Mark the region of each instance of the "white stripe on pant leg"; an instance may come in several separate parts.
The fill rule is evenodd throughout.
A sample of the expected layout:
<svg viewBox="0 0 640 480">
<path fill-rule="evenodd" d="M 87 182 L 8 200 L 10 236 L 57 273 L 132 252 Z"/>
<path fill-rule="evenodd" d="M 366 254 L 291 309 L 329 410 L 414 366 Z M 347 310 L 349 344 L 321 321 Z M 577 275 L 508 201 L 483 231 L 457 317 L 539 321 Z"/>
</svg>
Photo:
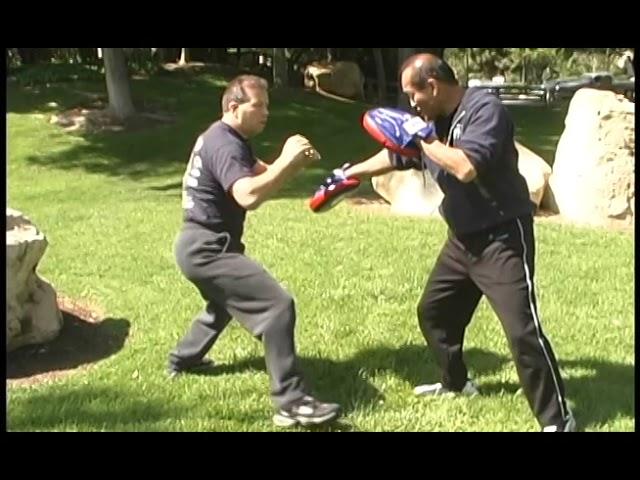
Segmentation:
<svg viewBox="0 0 640 480">
<path fill-rule="evenodd" d="M 563 419 L 569 418 L 565 409 L 564 402 L 552 363 L 544 344 L 542 337 L 542 332 L 537 313 L 533 300 L 533 287 L 527 261 L 527 250 L 523 228 L 521 224 L 520 219 L 516 219 L 521 235 L 521 241 L 523 248 L 523 261 L 528 288 L 530 308 L 532 313 L 536 329 L 537 337 L 549 366 L 555 386 L 559 404 Z"/>
</svg>

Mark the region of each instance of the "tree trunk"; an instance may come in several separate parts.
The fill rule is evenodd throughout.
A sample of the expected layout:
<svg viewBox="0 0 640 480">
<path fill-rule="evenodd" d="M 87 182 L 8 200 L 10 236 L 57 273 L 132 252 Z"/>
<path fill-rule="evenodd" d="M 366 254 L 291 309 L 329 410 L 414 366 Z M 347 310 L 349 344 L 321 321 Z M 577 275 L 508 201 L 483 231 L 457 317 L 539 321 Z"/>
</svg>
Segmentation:
<svg viewBox="0 0 640 480">
<path fill-rule="evenodd" d="M 275 88 L 280 88 L 288 86 L 288 68 L 287 61 L 284 48 L 273 48 L 273 84 Z"/>
<path fill-rule="evenodd" d="M 626 58 L 625 66 L 625 70 L 626 74 L 629 78 L 635 77 L 635 54 L 633 53 L 634 54 Z"/>
<path fill-rule="evenodd" d="M 184 65 L 190 61 L 189 49 L 187 48 L 182 48 L 180 57 L 179 62 L 180 65 Z"/>
<path fill-rule="evenodd" d="M 387 89 L 386 82 L 386 77 L 384 68 L 384 64 L 382 50 L 381 48 L 373 48 L 373 52 L 375 63 L 376 69 L 377 87 L 378 103 L 382 105 L 386 102 Z"/>
<path fill-rule="evenodd" d="M 413 48 L 398 48 L 398 66 L 397 68 L 398 74 L 401 67 L 405 60 L 415 53 L 417 49 Z M 403 94 L 399 79 L 398 78 L 397 99 L 397 103 L 400 108 L 408 108 L 409 104 L 408 97 Z"/>
<path fill-rule="evenodd" d="M 106 81 L 109 100 L 109 108 L 114 116 L 122 121 L 133 115 L 135 111 L 132 100 L 130 83 L 125 55 L 122 48 L 102 48 L 104 60 Z"/>
<path fill-rule="evenodd" d="M 465 87 L 468 87 L 469 81 L 469 48 L 465 48 Z"/>
</svg>

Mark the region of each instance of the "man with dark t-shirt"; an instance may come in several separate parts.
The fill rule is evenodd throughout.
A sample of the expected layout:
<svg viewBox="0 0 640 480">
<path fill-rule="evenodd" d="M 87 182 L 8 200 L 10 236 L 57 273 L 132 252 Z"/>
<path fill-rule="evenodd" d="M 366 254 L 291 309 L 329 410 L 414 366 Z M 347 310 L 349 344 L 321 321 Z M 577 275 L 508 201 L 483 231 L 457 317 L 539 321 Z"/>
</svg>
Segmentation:
<svg viewBox="0 0 640 480">
<path fill-rule="evenodd" d="M 294 300 L 263 267 L 245 255 L 242 237 L 246 210 L 256 209 L 302 168 L 320 157 L 307 138 L 296 134 L 286 141 L 279 157 L 270 166 L 255 158 L 248 140 L 264 130 L 268 117 L 268 86 L 265 79 L 244 74 L 230 82 L 222 97 L 223 116 L 198 137 L 183 177 L 183 201 L 184 223 L 175 245 L 177 263 L 186 278 L 196 286 L 206 303 L 205 309 L 194 318 L 191 328 L 169 356 L 169 372 L 171 376 L 212 364 L 205 356 L 212 347 L 232 317 L 236 319 L 264 344 L 266 365 L 271 383 L 271 395 L 277 411 L 272 420 L 279 426 L 316 425 L 334 420 L 339 416 L 340 408 L 337 404 L 323 403 L 309 395 L 297 362 L 294 340 L 294 331 L 296 316 Z"/>
<path fill-rule="evenodd" d="M 460 87 L 451 67 L 440 58 L 429 54 L 418 54 L 409 58 L 400 69 L 402 87 L 416 113 L 429 123 L 431 134 L 419 140 L 420 154 L 414 158 L 406 157 L 385 150 L 340 172 L 340 178 L 380 175 L 394 170 L 417 169 L 430 174 L 445 194 L 439 210 L 448 227 L 447 238 L 432 269 L 417 309 L 419 324 L 442 375 L 440 382 L 416 386 L 415 394 L 422 396 L 476 395 L 480 392 L 469 377 L 463 357 L 464 333 L 482 296 L 486 296 L 502 324 L 526 398 L 544 432 L 570 432 L 576 429 L 575 420 L 566 402 L 563 381 L 553 349 L 541 327 L 534 288 L 535 252 L 533 209 L 526 182 L 518 170 L 518 155 L 514 141 L 514 124 L 498 98 L 480 89 Z"/>
</svg>

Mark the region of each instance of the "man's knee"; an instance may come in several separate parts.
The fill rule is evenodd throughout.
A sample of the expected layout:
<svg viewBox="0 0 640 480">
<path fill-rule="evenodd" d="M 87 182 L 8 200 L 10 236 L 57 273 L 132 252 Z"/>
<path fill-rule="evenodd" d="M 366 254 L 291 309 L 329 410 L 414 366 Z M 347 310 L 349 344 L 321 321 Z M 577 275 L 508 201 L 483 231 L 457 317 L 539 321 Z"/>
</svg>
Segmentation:
<svg viewBox="0 0 640 480">
<path fill-rule="evenodd" d="M 429 299 L 421 299 L 416 308 L 418 321 L 421 327 L 424 328 L 428 327 L 430 325 L 437 323 L 437 319 L 438 315 L 437 309 L 433 302 L 429 301 Z"/>
<path fill-rule="evenodd" d="M 268 311 L 267 328 L 265 329 L 278 328 L 293 328 L 296 319 L 295 310 L 295 300 L 290 294 L 283 290 L 273 298 L 271 306 Z"/>
<path fill-rule="evenodd" d="M 274 297 L 273 305 L 272 310 L 277 313 L 285 311 L 295 311 L 295 301 L 293 297 L 286 291 L 282 290 L 279 294 Z"/>
<path fill-rule="evenodd" d="M 528 358 L 540 352 L 540 343 L 542 340 L 537 333 L 533 320 L 522 320 L 512 323 L 508 329 L 507 335 L 512 351 L 518 356 L 524 358 Z"/>
</svg>

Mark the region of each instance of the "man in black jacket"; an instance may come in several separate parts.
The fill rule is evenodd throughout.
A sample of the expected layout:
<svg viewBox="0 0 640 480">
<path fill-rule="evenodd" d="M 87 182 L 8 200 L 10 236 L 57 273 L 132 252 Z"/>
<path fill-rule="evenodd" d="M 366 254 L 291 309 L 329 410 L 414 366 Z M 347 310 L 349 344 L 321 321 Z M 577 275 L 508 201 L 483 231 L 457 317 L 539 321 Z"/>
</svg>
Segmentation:
<svg viewBox="0 0 640 480">
<path fill-rule="evenodd" d="M 341 178 L 378 175 L 397 169 L 413 168 L 429 172 L 445 194 L 439 211 L 448 225 L 448 237 L 431 272 L 417 309 L 420 327 L 442 373 L 441 382 L 416 387 L 415 394 L 422 395 L 460 394 L 473 395 L 479 393 L 468 374 L 463 358 L 464 333 L 482 296 L 486 296 L 503 325 L 525 395 L 543 431 L 575 431 L 575 421 L 565 401 L 564 386 L 553 350 L 541 327 L 534 289 L 534 265 L 535 247 L 533 221 L 533 207 L 525 180 L 518 171 L 518 155 L 514 141 L 514 124 L 498 98 L 480 89 L 465 89 L 460 86 L 450 66 L 433 54 L 418 54 L 409 58 L 401 68 L 401 85 L 416 112 L 427 122 L 434 122 L 433 134 L 418 141 L 421 153 L 418 158 L 409 158 L 384 150 L 369 159 L 345 169 Z"/>
</svg>

